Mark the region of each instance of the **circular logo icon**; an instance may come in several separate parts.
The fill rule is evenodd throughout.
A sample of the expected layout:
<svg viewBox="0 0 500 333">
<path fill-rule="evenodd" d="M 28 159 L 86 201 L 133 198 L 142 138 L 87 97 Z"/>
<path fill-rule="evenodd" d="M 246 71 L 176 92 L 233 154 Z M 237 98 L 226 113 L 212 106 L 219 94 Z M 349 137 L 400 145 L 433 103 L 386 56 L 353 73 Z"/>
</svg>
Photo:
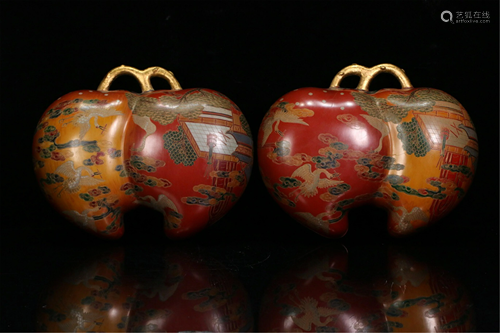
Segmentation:
<svg viewBox="0 0 500 333">
<path fill-rule="evenodd" d="M 441 13 L 441 20 L 444 22 L 451 22 L 453 25 L 453 15 L 451 11 L 446 10 Z"/>
</svg>

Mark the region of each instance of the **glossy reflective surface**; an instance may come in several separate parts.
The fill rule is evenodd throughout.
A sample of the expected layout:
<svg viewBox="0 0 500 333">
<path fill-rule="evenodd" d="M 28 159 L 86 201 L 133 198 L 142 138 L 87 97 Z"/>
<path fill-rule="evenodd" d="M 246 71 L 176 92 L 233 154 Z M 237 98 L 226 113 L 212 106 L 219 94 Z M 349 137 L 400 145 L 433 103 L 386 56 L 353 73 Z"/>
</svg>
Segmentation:
<svg viewBox="0 0 500 333">
<path fill-rule="evenodd" d="M 97 91 L 87 90 L 72 92 L 58 99 L 45 112 L 37 125 L 33 146 L 33 157 L 37 179 L 49 202 L 66 218 L 87 231 L 106 238 L 120 238 L 123 233 L 123 213 L 139 205 L 148 206 L 162 213 L 164 217 L 164 227 L 166 235 L 172 238 L 183 238 L 191 236 L 223 217 L 239 198 L 247 185 L 251 172 L 253 157 L 251 132 L 247 122 L 238 107 L 226 97 L 215 91 L 207 89 L 186 89 L 154 91 L 138 94 L 122 91 Z"/>
<path fill-rule="evenodd" d="M 477 135 L 467 112 L 455 98 L 439 90 L 428 88 L 386 89 L 375 92 L 366 92 L 355 89 L 329 88 L 301 88 L 288 93 L 276 101 L 265 116 L 260 127 L 258 139 L 258 156 L 260 169 L 266 186 L 273 197 L 286 212 L 305 226 L 326 237 L 341 237 L 348 231 L 348 214 L 350 209 L 369 204 L 380 206 L 389 211 L 388 226 L 389 233 L 396 236 L 408 235 L 440 219 L 451 211 L 462 199 L 471 184 L 477 166 L 478 150 Z"/>
<path fill-rule="evenodd" d="M 320 331 L 351 332 L 367 331 L 372 332 L 458 332 L 475 331 L 475 320 L 473 303 L 463 285 L 452 276 L 441 269 L 419 261 L 393 248 L 388 251 L 387 258 L 372 263 L 351 261 L 346 248 L 339 246 L 324 246 L 298 261 L 294 266 L 277 275 L 266 291 L 260 313 L 259 328 L 264 331 L 301 331 L 316 332 Z M 356 265 L 367 265 L 364 267 L 356 267 Z"/>
<path fill-rule="evenodd" d="M 3 321 L 4 327 L 26 331 L 105 332 L 128 331 L 278 331 L 358 331 L 449 332 L 480 331 L 484 327 L 492 327 L 496 314 L 495 305 L 489 301 L 497 291 L 489 265 L 493 255 L 479 255 L 489 248 L 483 245 L 456 247 L 453 240 L 430 236 L 401 242 L 373 233 L 373 239 L 363 236 L 362 241 L 350 239 L 343 243 L 325 239 L 313 233 L 304 234 L 299 227 L 288 233 L 287 239 L 279 238 L 274 240 L 258 235 L 255 231 L 230 232 L 237 219 L 216 225 L 201 237 L 162 245 L 161 223 L 149 229 L 140 225 L 142 217 L 155 217 L 131 212 L 127 233 L 119 241 L 111 243 L 80 232 L 76 228 L 64 230 L 67 239 L 45 233 L 43 239 L 31 236 L 23 248 L 17 248 L 17 255 L 26 259 L 3 261 L 5 272 L 1 277 L 4 285 L 2 311 L 10 315 Z M 230 234 L 237 236 L 233 241 L 225 239 Z M 357 219 L 358 224 L 371 222 Z M 472 262 L 463 258 L 476 258 Z"/>
<path fill-rule="evenodd" d="M 114 331 L 118 332 L 141 331 L 180 331 L 184 330 L 205 331 L 250 331 L 253 327 L 253 314 L 247 293 L 241 282 L 226 268 L 206 255 L 199 252 L 196 248 L 170 247 L 149 254 L 139 250 L 129 254 L 122 248 L 110 247 L 91 256 L 87 252 L 81 262 L 75 262 L 64 270 L 58 272 L 58 276 L 43 293 L 37 311 L 37 331 L 59 331 L 63 332 L 90 331 Z"/>
</svg>

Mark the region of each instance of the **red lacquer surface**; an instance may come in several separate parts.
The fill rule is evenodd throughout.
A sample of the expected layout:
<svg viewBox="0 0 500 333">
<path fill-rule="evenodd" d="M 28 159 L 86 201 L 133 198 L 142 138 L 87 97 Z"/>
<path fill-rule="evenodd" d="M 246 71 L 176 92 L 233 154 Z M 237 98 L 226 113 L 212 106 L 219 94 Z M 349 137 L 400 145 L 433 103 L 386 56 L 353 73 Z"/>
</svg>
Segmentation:
<svg viewBox="0 0 500 333">
<path fill-rule="evenodd" d="M 372 204 L 385 208 L 389 214 L 388 230 L 393 235 L 406 235 L 441 218 L 451 211 L 461 200 L 470 186 L 477 165 L 478 149 L 476 132 L 467 112 L 455 98 L 440 90 L 429 88 L 384 89 L 372 93 L 362 89 L 326 88 L 301 88 L 288 93 L 276 101 L 264 117 L 258 135 L 258 158 L 261 174 L 270 193 L 283 209 L 302 224 L 326 237 L 341 237 L 348 231 L 348 210 L 367 204 Z"/>
</svg>

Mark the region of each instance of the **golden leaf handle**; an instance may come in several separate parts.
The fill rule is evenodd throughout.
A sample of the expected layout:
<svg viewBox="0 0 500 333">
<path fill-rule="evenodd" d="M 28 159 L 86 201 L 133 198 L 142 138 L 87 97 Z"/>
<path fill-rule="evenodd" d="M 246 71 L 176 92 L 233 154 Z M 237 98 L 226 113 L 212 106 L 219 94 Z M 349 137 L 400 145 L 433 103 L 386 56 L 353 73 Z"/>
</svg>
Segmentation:
<svg viewBox="0 0 500 333">
<path fill-rule="evenodd" d="M 173 73 L 160 67 L 151 67 L 144 70 L 139 70 L 135 68 L 128 66 L 122 65 L 111 70 L 101 82 L 98 87 L 98 91 L 107 91 L 112 81 L 117 77 L 121 75 L 130 75 L 135 77 L 139 81 L 143 93 L 147 91 L 154 90 L 151 84 L 150 79 L 152 77 L 160 77 L 166 79 L 169 83 L 173 91 L 174 90 L 180 90 L 182 89 L 179 83 L 175 77 L 174 77 Z"/>
<path fill-rule="evenodd" d="M 338 73 L 334 78 L 329 88 L 338 88 L 340 83 L 342 79 L 348 76 L 355 75 L 360 76 L 360 80 L 357 89 L 362 90 L 368 90 L 369 85 L 372 79 L 377 75 L 381 73 L 389 73 L 394 75 L 398 79 L 400 83 L 402 88 L 412 88 L 410 81 L 402 69 L 394 65 L 385 63 L 386 64 L 380 64 L 370 68 L 355 64 L 346 67 L 340 71 Z"/>
</svg>

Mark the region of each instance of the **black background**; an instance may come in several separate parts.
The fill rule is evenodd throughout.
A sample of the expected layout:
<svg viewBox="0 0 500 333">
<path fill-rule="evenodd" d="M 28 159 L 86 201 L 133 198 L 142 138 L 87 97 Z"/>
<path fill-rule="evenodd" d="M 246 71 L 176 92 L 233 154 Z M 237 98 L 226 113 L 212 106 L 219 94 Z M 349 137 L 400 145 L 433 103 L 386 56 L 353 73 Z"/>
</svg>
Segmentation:
<svg viewBox="0 0 500 333">
<path fill-rule="evenodd" d="M 143 254 L 143 258 L 165 246 L 194 248 L 212 255 L 240 278 L 248 291 L 257 317 L 260 296 L 273 274 L 314 248 L 324 244 L 341 243 L 350 250 L 350 261 L 367 274 L 389 247 L 394 246 L 449 271 L 462 282 L 471 293 L 476 311 L 478 331 L 499 331 L 498 312 L 499 145 L 499 1 L 408 1 L 218 2 L 137 2 L 36 2 L 1 2 L 1 149 L 1 239 L 0 330 L 5 331 L 33 331 L 38 295 L 63 266 L 96 249 L 118 246 Z M 386 234 L 384 212 L 369 208 L 351 212 L 349 233 L 342 240 L 327 240 L 302 227 L 283 212 L 266 191 L 255 164 L 249 186 L 233 210 L 211 228 L 188 240 L 174 242 L 163 237 L 161 214 L 141 208 L 125 216 L 126 233 L 121 240 L 113 242 L 96 239 L 66 222 L 48 205 L 38 187 L 32 168 L 31 147 L 34 130 L 43 111 L 57 98 L 74 90 L 95 89 L 108 71 L 123 64 L 141 69 L 157 66 L 173 71 L 183 88 L 205 87 L 222 92 L 239 106 L 248 120 L 255 139 L 262 118 L 272 103 L 285 93 L 300 87 L 328 87 L 336 72 L 353 62 L 369 67 L 381 63 L 392 63 L 404 69 L 415 87 L 431 87 L 443 90 L 457 98 L 469 112 L 479 136 L 480 156 L 476 177 L 465 199 L 449 216 L 422 233 L 405 239 L 393 239 Z M 440 17 L 443 10 L 490 12 L 490 23 L 444 23 Z M 371 90 L 399 86 L 398 80 L 383 73 L 370 86 Z M 111 88 L 137 91 L 141 88 L 130 76 L 116 79 Z M 154 89 L 168 89 L 168 83 L 153 78 Z M 357 79 L 347 77 L 341 86 L 354 87 Z"/>
</svg>

